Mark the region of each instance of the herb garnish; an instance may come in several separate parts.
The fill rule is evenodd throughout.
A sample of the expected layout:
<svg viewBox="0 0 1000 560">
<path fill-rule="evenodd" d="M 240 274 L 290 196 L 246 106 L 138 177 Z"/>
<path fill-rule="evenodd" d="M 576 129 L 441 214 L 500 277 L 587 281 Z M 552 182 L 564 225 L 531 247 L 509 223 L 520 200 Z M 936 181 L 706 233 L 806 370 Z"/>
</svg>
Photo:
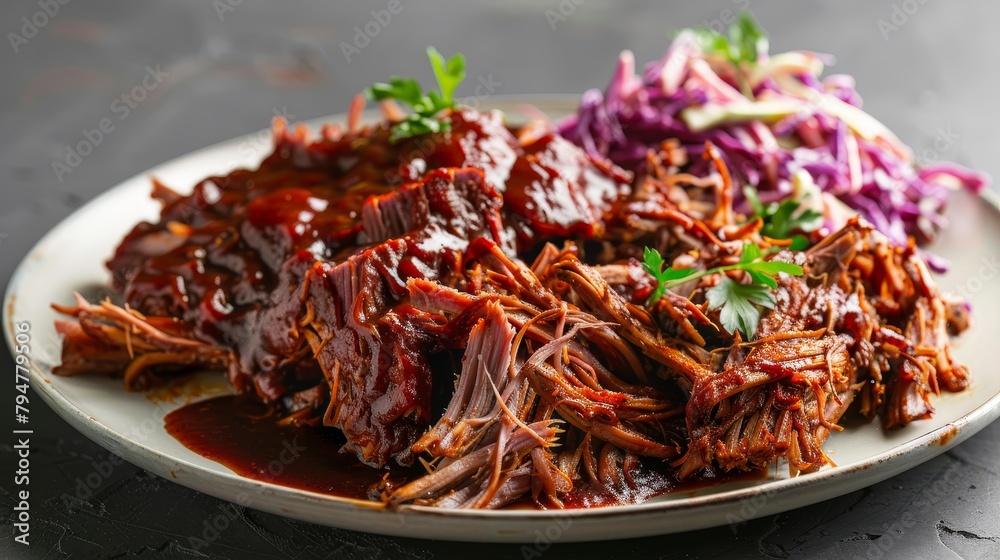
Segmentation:
<svg viewBox="0 0 1000 560">
<path fill-rule="evenodd" d="M 760 201 L 756 191 L 753 187 L 747 185 L 744 189 L 744 194 L 754 213 L 750 218 L 752 220 L 758 217 L 763 220 L 761 235 L 774 239 L 791 239 L 790 250 L 804 250 L 809 244 L 807 237 L 793 232 L 802 232 L 807 233 L 817 230 L 823 223 L 823 214 L 810 208 L 800 210 L 801 202 L 793 198 L 789 198 L 779 203 L 775 202 L 765 205 Z"/>
<path fill-rule="evenodd" d="M 413 78 L 391 77 L 389 83 L 376 83 L 365 90 L 366 97 L 373 100 L 393 99 L 411 106 L 412 113 L 403 120 L 394 125 L 391 132 L 390 141 L 394 143 L 402 139 L 428 133 L 445 132 L 450 130 L 451 122 L 445 119 L 436 118 L 439 111 L 456 106 L 452 96 L 457 86 L 465 77 L 465 57 L 460 53 L 446 60 L 435 48 L 429 47 L 427 51 L 440 92 L 430 91 L 424 94 L 419 83 Z"/>
<path fill-rule="evenodd" d="M 657 281 L 657 287 L 647 300 L 647 306 L 656 303 L 667 290 L 712 274 L 723 273 L 722 280 L 717 285 L 706 290 L 706 296 L 710 309 L 719 309 L 722 326 L 730 333 L 742 332 L 744 340 L 748 340 L 757 329 L 760 317 L 759 307 L 774 308 L 775 300 L 771 290 L 777 287 L 775 276 L 782 272 L 794 276 L 803 275 L 803 268 L 795 264 L 778 261 L 765 261 L 761 249 L 753 242 L 745 242 L 739 263 L 712 268 L 707 270 L 663 268 L 664 262 L 659 252 L 648 247 L 644 249 L 643 269 Z M 732 270 L 742 270 L 748 273 L 751 280 L 750 284 L 742 284 L 723 274 Z"/>
<path fill-rule="evenodd" d="M 766 53 L 769 48 L 767 34 L 750 12 L 742 11 L 738 18 L 730 27 L 728 36 L 707 27 L 701 27 L 693 29 L 698 41 L 705 51 L 723 56 L 737 67 L 743 62 L 756 63 L 760 53 Z"/>
<path fill-rule="evenodd" d="M 696 39 L 705 53 L 715 54 L 723 57 L 731 63 L 736 69 L 740 70 L 738 78 L 740 88 L 746 97 L 753 99 L 753 94 L 745 74 L 747 70 L 744 66 L 756 64 L 760 55 L 767 53 L 769 46 L 767 34 L 749 11 L 742 11 L 738 18 L 730 27 L 728 36 L 707 27 L 701 27 L 693 29 Z"/>
</svg>

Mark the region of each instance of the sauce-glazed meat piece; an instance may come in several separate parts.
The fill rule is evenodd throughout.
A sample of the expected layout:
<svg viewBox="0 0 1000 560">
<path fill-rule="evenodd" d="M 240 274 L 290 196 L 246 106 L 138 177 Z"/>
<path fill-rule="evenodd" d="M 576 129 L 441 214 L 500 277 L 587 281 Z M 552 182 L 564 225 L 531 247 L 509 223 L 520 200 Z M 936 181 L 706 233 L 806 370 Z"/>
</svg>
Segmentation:
<svg viewBox="0 0 1000 560">
<path fill-rule="evenodd" d="M 602 236 L 605 231 L 605 221 L 613 205 L 630 192 L 629 183 L 631 175 L 612 165 L 596 161 L 567 140 L 550 133 L 526 146 L 524 157 L 518 158 L 514 165 L 504 193 L 509 221 L 522 247 L 528 248 L 542 240 L 554 238 L 577 238 L 588 239 Z"/>
<path fill-rule="evenodd" d="M 411 184 L 392 194 L 370 199 L 365 208 L 365 236 L 371 240 L 392 237 L 339 263 L 316 265 L 306 276 L 307 291 L 305 328 L 314 354 L 328 382 L 332 397 L 323 423 L 342 429 L 348 441 L 346 448 L 357 453 L 364 462 L 381 467 L 391 458 L 404 465 L 412 462 L 410 447 L 430 423 L 431 376 L 428 356 L 438 315 L 416 310 L 406 302 L 408 279 L 434 280 L 449 286 L 462 286 L 464 266 L 463 255 L 470 240 L 479 238 L 496 239 L 500 238 L 502 197 L 486 182 L 483 171 L 471 169 L 435 170 L 420 183 Z"/>
</svg>

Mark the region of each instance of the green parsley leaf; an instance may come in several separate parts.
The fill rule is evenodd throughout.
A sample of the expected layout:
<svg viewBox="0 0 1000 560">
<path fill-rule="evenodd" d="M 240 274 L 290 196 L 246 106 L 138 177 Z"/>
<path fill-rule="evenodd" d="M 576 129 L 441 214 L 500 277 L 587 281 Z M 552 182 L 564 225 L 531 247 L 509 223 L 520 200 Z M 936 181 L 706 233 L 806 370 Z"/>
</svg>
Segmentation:
<svg viewBox="0 0 1000 560">
<path fill-rule="evenodd" d="M 780 273 L 785 273 L 793 276 L 797 276 L 803 274 L 803 270 L 801 266 L 791 263 L 779 261 L 758 261 L 749 264 L 742 269 L 744 270 L 774 276 Z"/>
<path fill-rule="evenodd" d="M 738 330 L 744 334 L 746 340 L 756 331 L 760 318 L 760 311 L 754 304 L 762 307 L 774 308 L 775 300 L 769 287 L 755 284 L 742 284 L 724 276 L 720 283 L 706 291 L 706 296 L 710 309 L 720 309 L 720 320 L 724 328 L 729 332 L 734 333 Z"/>
<path fill-rule="evenodd" d="M 744 246 L 739 263 L 744 264 L 749 264 L 762 258 L 762 251 L 756 244 L 747 242 Z"/>
<path fill-rule="evenodd" d="M 436 117 L 442 110 L 454 107 L 453 94 L 458 85 L 465 77 L 465 56 L 459 53 L 447 60 L 435 49 L 430 46 L 427 51 L 440 92 L 430 91 L 425 95 L 422 91 L 420 84 L 413 78 L 391 77 L 389 83 L 375 83 L 365 90 L 366 97 L 373 100 L 396 100 L 411 106 L 412 113 L 403 120 L 393 126 L 389 141 L 394 143 L 404 138 L 430 133 L 445 132 L 450 130 L 450 121 Z"/>
<path fill-rule="evenodd" d="M 719 309 L 722 326 L 733 335 L 738 330 L 743 333 L 743 338 L 748 341 L 756 331 L 761 316 L 758 307 L 773 308 L 775 301 L 771 291 L 778 286 L 776 276 L 781 273 L 797 277 L 805 272 L 802 267 L 793 263 L 763 260 L 765 256 L 758 245 L 746 241 L 738 263 L 705 270 L 664 268 L 664 260 L 656 249 L 645 248 L 643 269 L 657 281 L 657 287 L 646 301 L 648 307 L 660 300 L 667 290 L 711 274 L 723 274 L 721 281 L 715 286 L 705 291 L 710 309 Z M 750 276 L 751 284 L 740 284 L 724 274 L 733 270 L 743 270 Z"/>
<path fill-rule="evenodd" d="M 791 243 L 788 248 L 795 251 L 802 251 L 808 248 L 810 244 L 808 240 L 805 236 L 796 234 L 791 237 Z"/>
<path fill-rule="evenodd" d="M 767 34 L 749 11 L 743 11 L 734 25 L 729 29 L 730 41 L 734 46 L 739 58 L 733 62 L 737 64 L 739 59 L 751 63 L 756 63 L 760 54 L 767 53 L 769 46 Z"/>
<path fill-rule="evenodd" d="M 411 116 L 397 124 L 393 128 L 390 135 L 390 142 L 395 143 L 402 139 L 429 133 L 443 132 L 450 129 L 449 123 L 435 118 L 412 115 Z"/>
<path fill-rule="evenodd" d="M 459 53 L 447 60 L 433 47 L 428 47 L 427 52 L 429 58 L 431 62 L 443 101 L 453 105 L 453 94 L 458 85 L 466 76 L 465 69 L 466 61 L 464 55 Z M 436 95 L 432 91 L 431 95 Z"/>
<path fill-rule="evenodd" d="M 707 27 L 701 27 L 694 29 L 695 36 L 704 51 L 722 56 L 738 67 L 743 63 L 755 64 L 760 55 L 767 53 L 769 47 L 767 35 L 750 12 L 744 11 L 739 16 L 737 21 L 731 25 L 728 31 L 728 36 Z"/>
<path fill-rule="evenodd" d="M 775 239 L 792 239 L 792 250 L 801 250 L 808 247 L 808 241 L 804 236 L 795 234 L 795 232 L 812 232 L 823 225 L 823 214 L 810 208 L 800 210 L 801 201 L 790 198 L 779 203 L 775 202 L 767 205 L 762 204 L 755 189 L 747 185 L 744 189 L 744 194 L 754 213 L 750 218 L 751 221 L 759 217 L 764 221 L 760 234 Z"/>
<path fill-rule="evenodd" d="M 743 11 L 729 29 L 728 36 L 707 27 L 700 27 L 693 30 L 695 38 L 705 53 L 718 55 L 729 61 L 735 67 L 738 84 L 743 94 L 748 98 L 753 99 L 754 95 L 747 76 L 745 66 L 755 65 L 761 55 L 766 55 L 769 47 L 766 33 L 749 11 Z"/>
<path fill-rule="evenodd" d="M 374 100 L 395 99 L 406 103 L 412 106 L 418 104 L 422 97 L 421 87 L 415 79 L 409 78 L 391 77 L 389 83 L 376 83 L 369 87 L 366 91 L 367 96 Z"/>
<path fill-rule="evenodd" d="M 675 269 L 670 267 L 663 269 L 664 261 L 659 252 L 655 249 L 647 247 L 644 250 L 644 256 L 643 269 L 657 281 L 657 287 L 647 299 L 647 306 L 654 304 L 663 296 L 668 286 L 671 282 L 685 278 L 697 272 L 695 269 Z"/>
<path fill-rule="evenodd" d="M 744 187 L 743 192 L 754 213 L 751 217 L 751 221 L 757 217 L 765 214 L 766 210 L 764 206 L 761 202 L 757 193 L 757 190 L 753 187 L 748 185 Z"/>
</svg>

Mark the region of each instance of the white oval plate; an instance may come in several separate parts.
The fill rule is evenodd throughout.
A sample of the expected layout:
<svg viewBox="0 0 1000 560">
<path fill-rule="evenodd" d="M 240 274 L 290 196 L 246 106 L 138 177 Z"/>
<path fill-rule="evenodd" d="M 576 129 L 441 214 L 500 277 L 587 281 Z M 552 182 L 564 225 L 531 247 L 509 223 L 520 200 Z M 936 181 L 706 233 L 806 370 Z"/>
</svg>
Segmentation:
<svg viewBox="0 0 1000 560">
<path fill-rule="evenodd" d="M 50 374 L 59 357 L 59 342 L 52 324 L 58 315 L 48 307 L 51 302 L 70 304 L 73 290 L 93 294 L 110 279 L 103 264 L 124 235 L 140 220 L 156 220 L 160 206 L 149 198 L 151 175 L 183 191 L 210 174 L 224 172 L 238 165 L 255 166 L 270 149 L 270 135 L 264 131 L 199 150 L 157 167 L 117 185 L 68 217 L 39 241 L 16 270 L 6 291 L 4 329 L 9 346 L 13 344 L 13 323 L 30 322 L 31 345 L 31 383 L 36 393 L 70 424 L 103 447 L 142 468 L 199 491 L 263 511 L 320 524 L 390 535 L 451 540 L 529 542 L 605 540 L 671 533 L 743 521 L 819 502 L 880 482 L 940 454 L 984 427 L 1000 414 L 1000 377 L 995 356 L 975 349 L 994 347 L 1000 333 L 1000 280 L 997 257 L 1000 253 L 1000 212 L 992 194 L 984 198 L 956 192 L 949 211 L 952 225 L 932 249 L 952 260 L 952 271 L 941 279 L 942 288 L 968 296 L 974 306 L 974 326 L 956 342 L 956 353 L 972 370 L 972 386 L 963 393 L 943 395 L 933 401 L 937 411 L 933 419 L 915 422 L 903 429 L 885 433 L 875 421 L 831 436 L 825 447 L 838 466 L 792 479 L 785 477 L 730 484 L 661 497 L 642 504 L 557 513 L 528 510 L 476 511 L 410 507 L 389 511 L 374 503 L 333 497 L 242 478 L 221 465 L 191 452 L 164 431 L 163 415 L 193 398 L 182 393 L 166 400 L 124 391 L 121 381 L 94 377 L 63 378 Z M 534 96 L 502 99 L 489 104 L 512 115 L 527 102 L 556 117 L 575 108 L 575 98 Z M 199 394 L 229 392 L 221 375 L 203 374 L 195 379 Z M 341 115 L 323 121 L 342 121 Z"/>
</svg>

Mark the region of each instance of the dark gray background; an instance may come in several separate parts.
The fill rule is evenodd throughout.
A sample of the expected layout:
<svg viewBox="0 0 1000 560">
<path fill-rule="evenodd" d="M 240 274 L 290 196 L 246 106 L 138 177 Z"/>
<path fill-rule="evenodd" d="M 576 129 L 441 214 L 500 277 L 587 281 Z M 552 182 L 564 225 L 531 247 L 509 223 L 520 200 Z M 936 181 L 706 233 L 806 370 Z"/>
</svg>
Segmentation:
<svg viewBox="0 0 1000 560">
<path fill-rule="evenodd" d="M 867 108 L 920 152 L 931 148 L 942 132 L 958 138 L 935 156 L 982 168 L 999 177 L 996 103 L 1000 76 L 995 48 L 1000 3 L 986 2 L 905 1 L 797 2 L 736 1 L 611 3 L 585 0 L 552 29 L 545 10 L 559 11 L 559 0 L 518 0 L 484 6 L 428 0 L 402 0 L 403 10 L 348 62 L 340 46 L 389 2 L 279 2 L 216 0 L 216 5 L 233 6 L 221 16 L 208 0 L 70 2 L 15 53 L 9 39 L 40 6 L 36 0 L 1 3 L 0 84 L 0 279 L 4 283 L 30 245 L 59 220 L 105 189 L 158 163 L 218 141 L 264 128 L 275 111 L 300 121 L 342 111 L 355 91 L 395 73 L 430 78 L 423 50 L 431 43 L 447 54 L 460 50 L 468 56 L 470 77 L 493 77 L 498 94 L 579 92 L 606 84 L 618 50 L 630 48 L 640 63 L 661 56 L 673 28 L 728 18 L 727 10 L 748 6 L 772 34 L 772 52 L 798 48 L 837 54 L 835 71 L 856 75 Z M 193 552 L 190 538 L 202 536 L 205 521 L 231 510 L 231 505 L 147 474 L 125 463 L 87 499 L 72 497 L 77 485 L 108 453 L 79 434 L 35 399 L 32 410 L 32 545 L 27 549 L 11 541 L 12 475 L 0 474 L 1 558 L 190 558 L 372 558 L 523 557 L 520 546 L 459 544 L 389 538 L 321 527 L 237 507 L 232 523 L 207 547 Z M 991 494 L 1000 480 L 1000 424 L 995 424 L 948 453 L 891 480 L 837 499 L 741 525 L 648 539 L 578 545 L 557 543 L 543 557 L 669 558 L 698 556 L 965 558 L 1000 557 L 1000 508 Z M 153 91 L 75 169 L 58 180 L 51 163 L 112 112 L 114 98 L 140 84 L 148 66 L 170 73 Z M 0 446 L 3 473 L 14 473 L 12 443 L 6 435 Z M 7 404 L 12 382 L 0 388 Z M 0 363 L 12 365 L 4 347 Z M 908 511 L 916 523 L 902 523 Z"/>
</svg>

